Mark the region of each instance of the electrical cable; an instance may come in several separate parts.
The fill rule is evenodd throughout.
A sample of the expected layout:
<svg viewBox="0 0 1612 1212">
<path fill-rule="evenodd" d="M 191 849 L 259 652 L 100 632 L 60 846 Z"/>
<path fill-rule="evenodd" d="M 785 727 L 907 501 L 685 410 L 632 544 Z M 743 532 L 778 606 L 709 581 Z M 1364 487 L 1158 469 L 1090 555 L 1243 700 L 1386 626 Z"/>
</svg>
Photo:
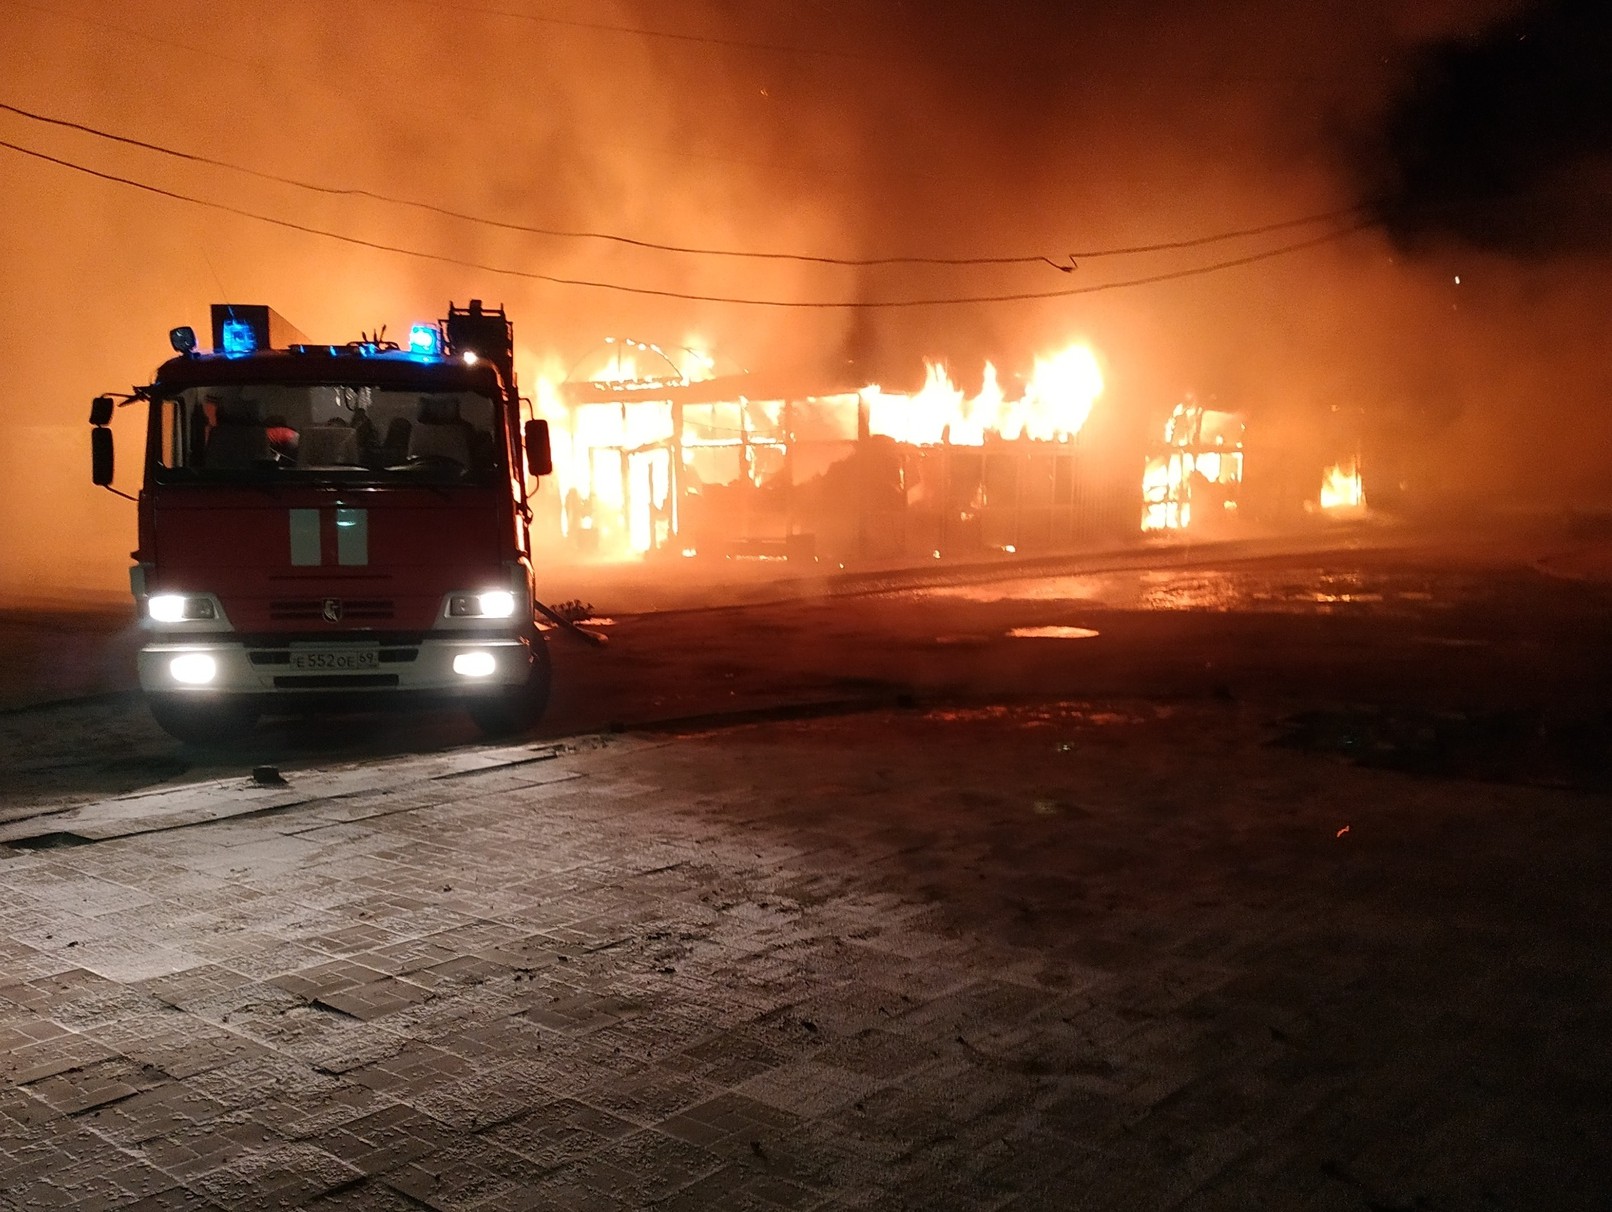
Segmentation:
<svg viewBox="0 0 1612 1212">
<path fill-rule="evenodd" d="M 1362 204 L 1267 224 L 1183 240 L 1113 249 L 1097 249 L 1066 254 L 1070 265 L 1039 254 L 974 257 L 902 256 L 856 258 L 790 253 L 715 249 L 662 243 L 609 233 L 547 228 L 484 217 L 360 188 L 328 186 L 268 172 L 106 131 L 83 123 L 45 115 L 0 100 L 0 109 L 36 122 L 70 130 L 193 163 L 202 164 L 330 196 L 357 197 L 422 210 L 445 217 L 504 230 L 546 237 L 601 240 L 653 251 L 687 255 L 791 262 L 862 268 L 904 265 L 950 267 L 1048 265 L 1062 272 L 1070 272 L 1079 260 L 1198 247 L 1338 219 L 1364 209 Z"/>
<path fill-rule="evenodd" d="M 583 279 L 575 279 L 462 259 L 348 235 L 196 197 L 105 172 L 2 140 L 0 147 L 109 182 L 125 185 L 151 194 L 225 212 L 294 231 L 325 237 L 351 245 L 489 273 L 559 285 L 683 301 L 784 309 L 888 309 L 1016 302 L 1057 299 L 1198 276 L 1279 256 L 1343 238 L 1373 225 L 1365 219 L 1343 228 L 1272 249 L 1205 265 L 1119 281 L 1054 291 L 886 300 L 797 301 L 696 294 Z"/>
</svg>

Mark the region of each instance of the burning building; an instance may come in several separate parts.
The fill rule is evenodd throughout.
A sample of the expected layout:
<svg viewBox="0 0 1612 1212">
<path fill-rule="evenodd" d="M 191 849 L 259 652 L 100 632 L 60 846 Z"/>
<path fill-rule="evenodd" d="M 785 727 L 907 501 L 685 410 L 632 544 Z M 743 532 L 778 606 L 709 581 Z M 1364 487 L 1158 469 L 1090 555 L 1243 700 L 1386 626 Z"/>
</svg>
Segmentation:
<svg viewBox="0 0 1612 1212">
<path fill-rule="evenodd" d="M 556 429 L 556 470 L 563 504 L 558 524 L 570 548 L 582 556 L 676 555 L 864 561 L 1070 550 L 1102 544 L 1135 533 L 1136 462 L 1089 437 L 1087 422 L 1105 389 L 1098 358 L 1081 343 L 1035 361 L 1031 374 L 1007 383 L 988 362 L 974 394 L 956 385 L 944 363 L 928 362 L 923 386 L 908 393 L 866 384 L 791 384 L 752 374 L 716 376 L 712 359 L 696 351 L 620 339 L 606 342 L 603 360 L 586 375 L 543 387 L 540 405 Z"/>
</svg>

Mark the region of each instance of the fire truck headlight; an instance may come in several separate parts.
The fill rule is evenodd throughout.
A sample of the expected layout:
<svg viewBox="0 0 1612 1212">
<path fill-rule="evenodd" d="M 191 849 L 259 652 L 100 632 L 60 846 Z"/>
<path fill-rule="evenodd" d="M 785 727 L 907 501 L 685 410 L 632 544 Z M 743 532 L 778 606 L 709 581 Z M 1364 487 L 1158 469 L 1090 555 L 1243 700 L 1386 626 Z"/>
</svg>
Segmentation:
<svg viewBox="0 0 1612 1212">
<path fill-rule="evenodd" d="M 159 594 L 150 597 L 147 602 L 147 616 L 155 622 L 172 623 L 191 621 L 213 621 L 218 617 L 212 597 L 203 595 Z"/>
<path fill-rule="evenodd" d="M 514 614 L 516 606 L 515 596 L 507 591 L 493 591 L 479 595 L 479 604 L 483 617 L 500 618 L 509 618 Z"/>
<path fill-rule="evenodd" d="M 496 660 L 492 654 L 484 651 L 471 651 L 458 654 L 454 657 L 452 667 L 455 674 L 470 678 L 483 678 L 492 675 L 496 669 Z"/>
<path fill-rule="evenodd" d="M 511 618 L 516 612 L 519 602 L 515 594 L 505 590 L 487 591 L 488 592 L 452 594 L 448 599 L 447 616 L 454 618 L 481 618 L 504 619 Z"/>
<path fill-rule="evenodd" d="M 206 685 L 213 681 L 217 673 L 217 665 L 213 657 L 204 653 L 187 653 L 175 657 L 170 661 L 169 672 L 175 681 L 189 685 Z"/>
</svg>

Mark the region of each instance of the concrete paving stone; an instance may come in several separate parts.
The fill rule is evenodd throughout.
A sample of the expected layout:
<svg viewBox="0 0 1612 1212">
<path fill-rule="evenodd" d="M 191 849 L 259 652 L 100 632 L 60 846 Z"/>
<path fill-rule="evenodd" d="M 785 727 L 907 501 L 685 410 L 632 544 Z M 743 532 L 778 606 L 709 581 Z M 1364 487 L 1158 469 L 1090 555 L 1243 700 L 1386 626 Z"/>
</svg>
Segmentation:
<svg viewBox="0 0 1612 1212">
<path fill-rule="evenodd" d="M 70 951 L 65 955 L 52 951 L 37 949 L 18 940 L 0 937 L 0 1004 L 0 1016 L 8 1015 L 18 1004 L 5 995 L 4 988 L 13 984 L 22 985 L 69 970 L 76 966 L 70 958 Z M 0 927 L 1 937 L 5 927 Z"/>
<path fill-rule="evenodd" d="M 720 1015 L 702 1016 L 681 1005 L 665 1009 L 664 1001 L 642 1016 L 623 1017 L 616 1022 L 591 1033 L 586 1037 L 596 1049 L 639 1062 L 653 1062 L 668 1071 L 690 1072 L 707 1081 L 716 1081 L 719 1075 L 714 1067 L 685 1064 L 682 1057 L 690 1043 L 701 1038 L 712 1028 L 724 1029 L 728 1023 L 738 1021 L 738 1016 Z M 739 1080 L 736 1076 L 725 1080 Z"/>
<path fill-rule="evenodd" d="M 68 914 L 93 920 L 108 914 L 141 908 L 152 903 L 155 898 L 146 892 L 106 879 L 84 874 L 78 874 L 46 883 L 36 884 L 28 898 L 38 909 L 49 915 Z"/>
<path fill-rule="evenodd" d="M 770 1038 L 773 1033 L 769 1028 L 750 1023 L 712 1033 L 703 1033 L 696 1042 L 676 1053 L 660 1059 L 661 1065 L 669 1070 L 686 1072 L 716 1087 L 736 1086 L 748 1079 L 778 1066 L 798 1054 L 774 1045 Z"/>
<path fill-rule="evenodd" d="M 463 1131 L 477 1131 L 510 1120 L 546 1099 L 573 1091 L 583 1083 L 555 1058 L 528 1058 L 474 1073 L 470 1076 L 394 1094 L 448 1126 Z"/>
<path fill-rule="evenodd" d="M 11 1002 L 12 1013 L 0 1020 L 0 1055 L 8 1054 L 14 1049 L 31 1047 L 76 1033 L 73 1029 L 50 1018 L 43 1017 Z"/>
<path fill-rule="evenodd" d="M 13 1005 L 24 1008 L 44 1017 L 51 1017 L 54 1009 L 110 993 L 117 988 L 117 982 L 81 967 L 71 966 L 50 974 L 24 981 L 0 986 L 0 996 Z"/>
<path fill-rule="evenodd" d="M 558 961 L 560 955 L 564 954 L 574 960 L 579 954 L 575 948 L 566 947 L 545 935 L 532 934 L 511 939 L 473 952 L 476 957 L 511 970 L 528 974 L 546 969 Z M 444 959 L 452 958 L 465 952 L 440 944 Z"/>
<path fill-rule="evenodd" d="M 225 1104 L 189 1088 L 181 1082 L 174 1081 L 139 1092 L 107 1105 L 97 1107 L 82 1117 L 83 1125 L 114 1144 L 126 1148 L 156 1137 L 194 1127 L 227 1112 L 229 1108 Z"/>
<path fill-rule="evenodd" d="M 850 1034 L 828 1040 L 814 1054 L 815 1061 L 843 1070 L 883 1081 L 892 1081 L 932 1065 L 946 1053 L 937 1041 L 920 1039 L 875 1027 L 867 1027 Z"/>
<path fill-rule="evenodd" d="M 536 1105 L 516 1116 L 481 1131 L 480 1135 L 502 1147 L 525 1156 L 544 1169 L 554 1169 L 592 1154 L 606 1143 L 639 1129 L 637 1125 L 572 1098 L 564 1098 Z"/>
<path fill-rule="evenodd" d="M 188 1185 L 201 1175 L 227 1165 L 243 1163 L 252 1156 L 274 1151 L 288 1143 L 278 1134 L 251 1119 L 245 1112 L 237 1110 L 208 1121 L 174 1131 L 136 1143 L 132 1148 L 146 1163 Z"/>
<path fill-rule="evenodd" d="M 205 1072 L 264 1055 L 266 1046 L 225 1029 L 193 1020 L 182 1025 L 149 1033 L 141 1031 L 102 1031 L 98 1034 L 123 1055 L 136 1062 L 158 1068 L 177 1080 L 187 1080 Z"/>
<path fill-rule="evenodd" d="M 865 1096 L 880 1084 L 876 1078 L 804 1059 L 757 1075 L 735 1087 L 740 1093 L 780 1109 L 792 1111 L 804 1118 L 813 1118 L 843 1109 Z"/>
<path fill-rule="evenodd" d="M 805 988 L 804 995 L 791 1009 L 791 1015 L 808 1029 L 825 1036 L 842 1037 L 884 1027 L 903 1017 L 922 1019 L 920 1012 L 907 1009 L 897 996 L 883 989 L 862 987 L 858 984 L 843 984 L 830 988 Z M 833 970 L 832 961 L 813 966 L 815 971 Z"/>
<path fill-rule="evenodd" d="M 747 1167 L 729 1164 L 697 1180 L 655 1205 L 657 1212 L 775 1212 L 779 1209 L 810 1209 L 819 1203 L 821 1197 L 803 1185 Z"/>
<path fill-rule="evenodd" d="M 169 1186 L 126 1204 L 118 1205 L 120 1212 L 214 1212 L 219 1206 L 197 1193 L 183 1186 Z"/>
<path fill-rule="evenodd" d="M 204 1172 L 193 1179 L 193 1185 L 202 1194 L 223 1207 L 249 1212 L 301 1206 L 322 1193 L 362 1178 L 360 1172 L 314 1145 L 294 1142 L 265 1150 L 249 1152 L 221 1167 Z"/>
<path fill-rule="evenodd" d="M 758 1142 L 790 1135 L 799 1127 L 801 1120 L 798 1116 L 730 1091 L 667 1118 L 656 1125 L 656 1130 L 701 1148 L 721 1151 L 720 1147 L 733 1141 Z"/>
<path fill-rule="evenodd" d="M 442 1039 L 441 1045 L 480 1070 L 533 1057 L 556 1045 L 555 1036 L 522 1016 L 517 1014 L 470 1025 Z"/>
<path fill-rule="evenodd" d="M 216 922 L 211 934 L 189 939 L 187 944 L 210 964 L 224 967 L 258 980 L 313 966 L 331 958 L 323 952 L 266 932 L 242 920 Z"/>
<path fill-rule="evenodd" d="M 417 1040 L 405 1040 L 400 1050 L 393 1055 L 358 1068 L 345 1075 L 350 1080 L 379 1092 L 396 1093 L 460 1078 L 475 1071 L 472 1062 L 450 1050 Z"/>
<path fill-rule="evenodd" d="M 433 991 L 410 982 L 407 978 L 381 977 L 365 985 L 352 986 L 346 990 L 337 990 L 319 995 L 319 1005 L 331 1007 L 356 1019 L 371 1022 L 411 1006 L 416 1006 L 438 996 Z"/>
<path fill-rule="evenodd" d="M 480 1208 L 496 1200 L 501 1203 L 517 1197 L 541 1184 L 544 1171 L 530 1160 L 478 1137 L 456 1137 L 420 1160 L 406 1162 L 383 1175 L 385 1184 L 426 1206 L 444 1212 Z"/>
<path fill-rule="evenodd" d="M 527 1007 L 523 1013 L 529 1020 L 551 1030 L 573 1034 L 585 1034 L 641 1016 L 650 1008 L 647 1003 L 607 992 L 602 994 L 576 993 L 540 999 Z"/>
<path fill-rule="evenodd" d="M 595 1108 L 641 1126 L 650 1126 L 686 1108 L 706 1101 L 717 1092 L 718 1088 L 698 1078 L 657 1063 L 639 1067 L 626 1074 L 589 1084 L 578 1097 Z"/>
<path fill-rule="evenodd" d="M 408 930 L 400 930 L 393 940 L 345 957 L 388 976 L 400 976 L 456 958 L 460 953 L 457 949 L 428 936 L 422 937 Z"/>
<path fill-rule="evenodd" d="M 939 998 L 957 995 L 975 980 L 976 976 L 965 968 L 913 959 L 878 947 L 876 938 L 859 938 L 848 934 L 845 939 L 860 957 L 847 960 L 856 964 L 859 974 L 870 984 L 893 993 L 909 1004 L 925 1003 Z"/>
<path fill-rule="evenodd" d="M 345 1083 L 343 1079 L 320 1073 L 300 1059 L 264 1050 L 243 1056 L 226 1064 L 207 1068 L 188 1079 L 190 1087 L 226 1104 L 234 1113 L 244 1111 L 285 1094 L 313 1097 L 342 1088 Z"/>
<path fill-rule="evenodd" d="M 417 1201 L 388 1186 L 379 1178 L 369 1176 L 356 1182 L 336 1188 L 315 1198 L 302 1206 L 312 1212 L 418 1212 L 422 1205 Z"/>
<path fill-rule="evenodd" d="M 28 1082 L 26 1086 L 32 1095 L 60 1114 L 72 1115 L 119 1100 L 169 1081 L 168 1075 L 147 1066 L 142 1066 L 122 1057 L 113 1056 Z"/>
<path fill-rule="evenodd" d="M 490 980 L 508 978 L 514 976 L 509 967 L 493 960 L 471 955 L 460 955 L 437 964 L 411 971 L 405 976 L 408 983 L 427 989 L 452 989 L 485 983 Z"/>
<path fill-rule="evenodd" d="M 184 970 L 206 961 L 205 957 L 197 952 L 157 944 L 126 930 L 120 938 L 87 940 L 73 952 L 75 961 L 84 968 L 115 981 L 133 982 Z"/>
<path fill-rule="evenodd" d="M 305 1001 L 311 1001 L 324 995 L 352 989 L 384 978 L 385 974 L 351 959 L 331 960 L 269 978 L 267 983 L 286 991 Z"/>
<path fill-rule="evenodd" d="M 308 1095 L 292 1090 L 247 1109 L 246 1114 L 289 1141 L 300 1141 L 316 1138 L 391 1105 L 389 1100 L 364 1087 L 343 1083 L 332 1089 L 325 1089 Z"/>
<path fill-rule="evenodd" d="M 585 1158 L 561 1168 L 557 1177 L 574 1181 L 633 1207 L 646 1207 L 722 1167 L 720 1160 L 708 1151 L 650 1128 L 626 1134 L 610 1141 Z"/>
<path fill-rule="evenodd" d="M 400 1166 L 425 1158 L 462 1136 L 422 1111 L 396 1103 L 384 1103 L 374 1110 L 318 1132 L 310 1139 L 321 1148 L 367 1176 L 381 1175 Z"/>
<path fill-rule="evenodd" d="M 38 1126 L 50 1120 L 58 1118 L 58 1113 L 21 1086 L 8 1083 L 0 1088 L 0 1151 L 28 1142 L 32 1139 Z"/>
<path fill-rule="evenodd" d="M 373 920 L 352 920 L 368 916 L 362 908 L 355 908 L 355 901 L 343 902 L 342 909 L 352 923 L 325 934 L 305 935 L 299 940 L 302 944 L 338 958 L 353 959 L 362 954 L 397 942 L 402 936 Z"/>
</svg>

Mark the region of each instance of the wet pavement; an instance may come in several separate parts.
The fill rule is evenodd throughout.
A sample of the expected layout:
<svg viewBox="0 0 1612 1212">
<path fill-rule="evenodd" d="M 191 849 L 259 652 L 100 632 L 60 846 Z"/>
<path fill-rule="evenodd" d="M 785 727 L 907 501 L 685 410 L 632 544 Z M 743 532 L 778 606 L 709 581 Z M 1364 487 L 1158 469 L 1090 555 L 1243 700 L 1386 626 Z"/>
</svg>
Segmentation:
<svg viewBox="0 0 1612 1212">
<path fill-rule="evenodd" d="M 751 1209 L 1600 1209 L 1612 1187 L 1608 1094 L 1607 697 L 1612 641 L 1604 584 L 1524 560 L 1393 549 L 1164 569 L 1103 569 L 651 614 L 613 608 L 607 649 L 556 644 L 556 703 L 542 733 L 516 745 L 483 745 L 457 716 L 273 723 L 223 750 L 175 745 L 115 689 L 0 714 L 8 764 L 0 805 L 0 1208 Z"/>
<path fill-rule="evenodd" d="M 1236 704 L 1128 702 L 918 707 L 651 738 L 617 736 L 297 771 L 279 788 L 239 777 L 82 809 L 44 833 L 11 826 L 1 873 L 1 1207 L 587 1209 L 1601 1208 L 1608 1183 L 1604 853 L 1612 831 L 1604 797 L 1369 770 L 1280 746 L 1264 712 Z"/>
</svg>

